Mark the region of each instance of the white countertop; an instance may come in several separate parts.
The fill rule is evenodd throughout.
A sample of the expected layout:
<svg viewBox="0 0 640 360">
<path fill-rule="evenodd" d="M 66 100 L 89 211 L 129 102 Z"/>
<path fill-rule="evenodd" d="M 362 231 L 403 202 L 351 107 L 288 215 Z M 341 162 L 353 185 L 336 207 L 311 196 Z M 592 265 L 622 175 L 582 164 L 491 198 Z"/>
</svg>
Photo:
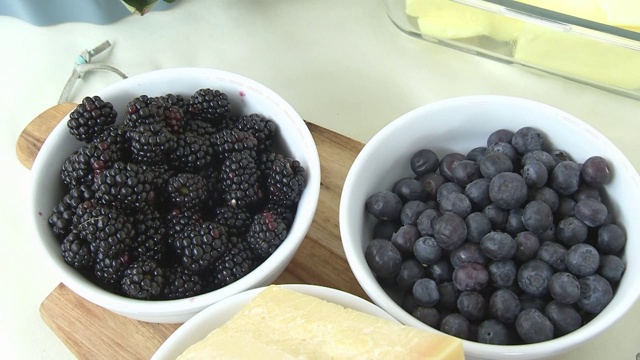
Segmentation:
<svg viewBox="0 0 640 360">
<path fill-rule="evenodd" d="M 550 104 L 585 120 L 610 138 L 640 170 L 640 154 L 638 142 L 640 102 L 563 80 L 535 74 L 412 38 L 400 32 L 387 18 L 382 0 L 268 1 L 236 1 L 182 0 L 172 10 L 152 13 L 141 18 L 133 16 L 109 25 L 67 24 L 48 27 L 37 27 L 13 18 L 0 16 L 0 124 L 2 177 L 0 238 L 4 245 L 0 254 L 0 283 L 3 289 L 0 298 L 0 358 L 23 359 L 65 359 L 74 357 L 40 318 L 38 306 L 59 282 L 41 261 L 26 220 L 29 171 L 21 166 L 15 157 L 15 143 L 22 129 L 37 115 L 57 102 L 78 54 L 107 40 L 113 44 L 112 48 L 93 60 L 114 66 L 129 75 L 167 67 L 195 66 L 217 68 L 245 75 L 272 88 L 290 102 L 304 119 L 364 142 L 391 120 L 423 104 L 450 97 L 481 94 L 496 94 L 522 97 Z M 640 350 L 640 335 L 637 331 L 640 308 L 640 302 L 620 322 L 586 345 L 556 359 L 562 360 L 613 359 L 633 359 Z M 86 74 L 77 84 L 71 98 L 75 102 L 120 79 L 106 71 Z"/>
</svg>

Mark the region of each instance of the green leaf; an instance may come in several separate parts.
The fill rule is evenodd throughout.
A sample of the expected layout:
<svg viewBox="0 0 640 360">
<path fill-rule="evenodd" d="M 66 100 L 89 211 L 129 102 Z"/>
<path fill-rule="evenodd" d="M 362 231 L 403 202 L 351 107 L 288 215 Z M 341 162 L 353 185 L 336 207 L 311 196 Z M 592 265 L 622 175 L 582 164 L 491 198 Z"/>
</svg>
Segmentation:
<svg viewBox="0 0 640 360">
<path fill-rule="evenodd" d="M 133 14 L 143 15 L 149 12 L 154 7 L 158 0 L 120 0 Z M 173 1 L 175 0 L 170 0 Z"/>
</svg>

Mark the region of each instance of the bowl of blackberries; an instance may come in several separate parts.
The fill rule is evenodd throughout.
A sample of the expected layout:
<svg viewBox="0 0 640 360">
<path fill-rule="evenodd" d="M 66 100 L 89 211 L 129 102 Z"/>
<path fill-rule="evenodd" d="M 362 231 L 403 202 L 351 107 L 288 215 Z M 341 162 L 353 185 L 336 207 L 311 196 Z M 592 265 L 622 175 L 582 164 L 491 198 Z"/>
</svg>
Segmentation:
<svg viewBox="0 0 640 360">
<path fill-rule="evenodd" d="M 60 274 L 62 283 L 83 298 L 116 313 L 142 321 L 180 323 L 217 301 L 243 291 L 270 284 L 284 271 L 308 232 L 317 207 L 320 182 L 320 164 L 315 142 L 302 118 L 283 98 L 262 84 L 243 76 L 219 70 L 198 68 L 173 68 L 153 71 L 130 77 L 86 97 L 55 127 L 40 149 L 32 168 L 31 208 L 33 225 L 45 256 Z"/>
<path fill-rule="evenodd" d="M 472 96 L 443 100 L 412 110 L 381 129 L 363 148 L 346 176 L 340 206 L 340 229 L 347 260 L 358 281 L 371 300 L 404 324 L 445 333 L 462 339 L 468 359 L 544 359 L 568 351 L 593 338 L 617 321 L 639 299 L 640 289 L 635 281 L 640 274 L 640 224 L 634 219 L 640 208 L 640 178 L 634 167 L 615 145 L 590 125 L 554 107 L 525 99 L 499 96 Z"/>
</svg>

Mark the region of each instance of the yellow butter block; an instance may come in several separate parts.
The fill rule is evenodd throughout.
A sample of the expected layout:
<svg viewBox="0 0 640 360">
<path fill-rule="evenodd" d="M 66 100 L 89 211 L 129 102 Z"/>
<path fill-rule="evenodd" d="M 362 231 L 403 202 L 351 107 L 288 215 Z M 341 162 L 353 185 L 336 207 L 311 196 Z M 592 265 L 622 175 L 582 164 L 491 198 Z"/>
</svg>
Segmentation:
<svg viewBox="0 0 640 360">
<path fill-rule="evenodd" d="M 640 88 L 640 51 L 622 47 L 592 39 L 572 33 L 567 33 L 534 25 L 527 24 L 523 29 L 515 49 L 514 58 L 524 63 L 543 67 L 561 73 L 605 84 L 609 84 L 628 89 L 635 89 Z"/>
<path fill-rule="evenodd" d="M 228 321 L 224 325 L 213 331 L 204 339 L 189 347 L 178 359 L 183 360 L 218 359 L 336 359 L 406 359 L 455 360 L 464 359 L 461 340 L 447 335 L 424 331 L 379 318 L 326 301 L 277 286 L 273 285 L 261 292 Z"/>
</svg>

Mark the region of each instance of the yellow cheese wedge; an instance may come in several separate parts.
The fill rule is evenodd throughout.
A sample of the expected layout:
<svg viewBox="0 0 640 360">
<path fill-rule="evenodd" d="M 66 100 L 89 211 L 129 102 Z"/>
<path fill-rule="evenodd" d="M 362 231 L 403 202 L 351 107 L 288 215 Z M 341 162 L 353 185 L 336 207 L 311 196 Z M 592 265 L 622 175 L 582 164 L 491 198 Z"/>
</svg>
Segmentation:
<svg viewBox="0 0 640 360">
<path fill-rule="evenodd" d="M 373 316 L 307 295 L 277 286 L 273 284 L 261 292 L 255 297 L 226 323 L 212 332 L 206 337 L 188 348 L 178 359 L 183 360 L 218 359 L 346 359 L 406 359 L 453 360 L 464 359 L 461 340 L 447 335 L 429 332 L 406 326 Z"/>
</svg>

